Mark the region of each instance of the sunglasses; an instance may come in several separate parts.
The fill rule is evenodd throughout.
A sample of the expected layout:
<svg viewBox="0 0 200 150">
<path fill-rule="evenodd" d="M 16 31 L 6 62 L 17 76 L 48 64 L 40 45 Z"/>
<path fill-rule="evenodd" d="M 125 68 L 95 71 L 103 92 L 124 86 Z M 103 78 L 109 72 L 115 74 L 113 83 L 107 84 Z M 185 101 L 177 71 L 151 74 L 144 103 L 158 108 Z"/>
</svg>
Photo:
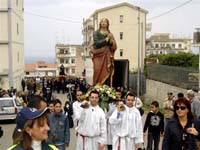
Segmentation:
<svg viewBox="0 0 200 150">
<path fill-rule="evenodd" d="M 175 110 L 180 110 L 178 109 L 185 110 L 186 108 L 186 106 L 175 106 L 175 108 L 174 106 Z"/>
</svg>

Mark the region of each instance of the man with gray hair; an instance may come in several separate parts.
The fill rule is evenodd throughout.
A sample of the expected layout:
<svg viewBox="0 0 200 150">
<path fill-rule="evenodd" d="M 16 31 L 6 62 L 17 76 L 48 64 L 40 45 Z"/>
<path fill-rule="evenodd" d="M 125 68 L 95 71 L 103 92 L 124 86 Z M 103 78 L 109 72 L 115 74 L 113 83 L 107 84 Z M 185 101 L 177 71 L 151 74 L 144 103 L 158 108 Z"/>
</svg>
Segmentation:
<svg viewBox="0 0 200 150">
<path fill-rule="evenodd" d="M 188 90 L 187 93 L 188 100 L 190 101 L 191 105 L 191 110 L 194 116 L 198 118 L 200 117 L 200 100 L 195 96 L 195 92 L 192 90 Z"/>
</svg>

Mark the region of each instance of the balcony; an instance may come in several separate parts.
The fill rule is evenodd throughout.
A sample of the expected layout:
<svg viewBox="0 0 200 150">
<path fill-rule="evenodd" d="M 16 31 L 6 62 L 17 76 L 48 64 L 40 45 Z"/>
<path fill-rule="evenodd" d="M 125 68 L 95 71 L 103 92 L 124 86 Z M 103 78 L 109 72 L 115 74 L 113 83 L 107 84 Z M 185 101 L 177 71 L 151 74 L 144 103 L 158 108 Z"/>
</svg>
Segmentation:
<svg viewBox="0 0 200 150">
<path fill-rule="evenodd" d="M 61 58 L 72 57 L 76 57 L 76 54 L 70 53 L 62 53 L 58 52 L 57 54 L 56 52 L 56 57 Z"/>
<path fill-rule="evenodd" d="M 82 35 L 83 34 L 90 32 L 93 32 L 94 31 L 94 27 L 91 25 L 86 26 L 82 31 Z"/>
<path fill-rule="evenodd" d="M 61 63 L 58 65 L 60 69 L 61 64 L 64 64 L 62 65 L 66 68 L 76 67 L 76 64 L 74 62 L 73 64 L 71 63 L 65 64 L 65 63 Z"/>
</svg>

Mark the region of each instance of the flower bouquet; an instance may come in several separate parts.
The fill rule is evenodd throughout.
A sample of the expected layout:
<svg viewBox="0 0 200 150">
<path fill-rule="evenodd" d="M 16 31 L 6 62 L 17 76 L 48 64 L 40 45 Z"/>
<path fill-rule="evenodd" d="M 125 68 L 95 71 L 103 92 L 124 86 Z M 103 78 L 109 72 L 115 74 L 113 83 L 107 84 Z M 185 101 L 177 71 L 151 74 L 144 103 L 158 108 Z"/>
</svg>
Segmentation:
<svg viewBox="0 0 200 150">
<path fill-rule="evenodd" d="M 109 106 L 109 103 L 113 101 L 111 100 L 115 100 L 117 98 L 115 89 L 106 85 L 97 85 L 93 87 L 93 89 L 92 87 L 90 91 L 98 91 L 99 93 L 99 105 L 102 109 L 107 110 L 108 110 Z"/>
</svg>

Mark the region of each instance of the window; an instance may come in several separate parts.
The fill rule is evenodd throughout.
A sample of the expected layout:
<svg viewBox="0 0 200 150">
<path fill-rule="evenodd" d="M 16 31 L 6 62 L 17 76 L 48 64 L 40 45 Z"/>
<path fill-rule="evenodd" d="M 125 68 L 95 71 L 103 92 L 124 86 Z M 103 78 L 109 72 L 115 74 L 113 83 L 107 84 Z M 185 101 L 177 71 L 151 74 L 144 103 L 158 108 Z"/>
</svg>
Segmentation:
<svg viewBox="0 0 200 150">
<path fill-rule="evenodd" d="M 66 59 L 65 62 L 67 65 L 69 63 L 69 59 Z"/>
<path fill-rule="evenodd" d="M 167 43 L 166 48 L 170 48 L 170 44 L 168 44 Z"/>
<path fill-rule="evenodd" d="M 71 49 L 71 53 L 74 54 L 75 54 L 76 49 L 72 48 L 74 49 Z"/>
<path fill-rule="evenodd" d="M 155 44 L 155 48 L 159 48 L 159 44 Z"/>
<path fill-rule="evenodd" d="M 164 42 L 163 44 L 162 42 L 160 45 L 161 48 L 164 48 L 165 46 Z"/>
<path fill-rule="evenodd" d="M 75 68 L 72 68 L 72 74 L 75 74 Z"/>
<path fill-rule="evenodd" d="M 123 49 L 120 49 L 120 57 L 123 57 Z"/>
<path fill-rule="evenodd" d="M 123 37 L 123 32 L 120 32 L 120 38 L 122 41 Z"/>
<path fill-rule="evenodd" d="M 66 48 L 64 52 L 66 54 L 70 54 L 69 48 Z"/>
<path fill-rule="evenodd" d="M 75 64 L 75 59 L 72 59 L 71 62 L 73 64 Z"/>
<path fill-rule="evenodd" d="M 19 35 L 19 24 L 17 22 L 17 35 Z"/>
<path fill-rule="evenodd" d="M 69 73 L 69 68 L 66 68 L 65 72 L 66 70 L 66 73 Z"/>
<path fill-rule="evenodd" d="M 60 61 L 61 65 L 62 64 L 64 63 L 64 59 L 61 58 Z"/>
<path fill-rule="evenodd" d="M 181 49 L 182 48 L 182 44 L 178 44 L 178 47 Z"/>
<path fill-rule="evenodd" d="M 26 75 L 29 75 L 30 73 L 31 72 L 26 72 Z"/>
<path fill-rule="evenodd" d="M 60 54 L 64 54 L 64 49 L 60 49 Z"/>
<path fill-rule="evenodd" d="M 120 23 L 123 23 L 124 16 L 122 15 L 120 15 Z"/>
<path fill-rule="evenodd" d="M 172 48 L 175 48 L 175 44 L 172 44 Z"/>
<path fill-rule="evenodd" d="M 187 47 L 185 47 L 185 50 L 187 50 Z"/>
<path fill-rule="evenodd" d="M 18 6 L 18 0 L 16 0 L 16 6 Z"/>
</svg>

